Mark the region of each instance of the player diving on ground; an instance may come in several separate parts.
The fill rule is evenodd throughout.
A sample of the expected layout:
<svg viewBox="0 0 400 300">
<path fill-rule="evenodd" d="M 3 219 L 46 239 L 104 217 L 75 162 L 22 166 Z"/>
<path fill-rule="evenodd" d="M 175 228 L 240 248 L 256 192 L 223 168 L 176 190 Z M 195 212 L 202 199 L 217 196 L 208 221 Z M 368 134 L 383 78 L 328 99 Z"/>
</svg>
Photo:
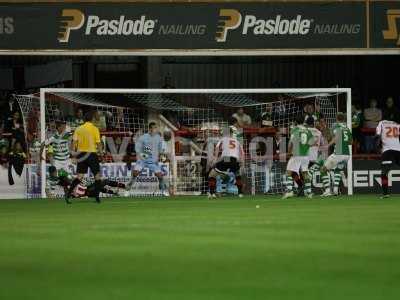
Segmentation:
<svg viewBox="0 0 400 300">
<path fill-rule="evenodd" d="M 63 170 L 59 171 L 53 166 L 50 166 L 48 172 L 49 174 L 46 183 L 46 194 L 48 198 L 55 198 L 62 195 L 57 195 L 57 186 L 62 187 L 65 193 L 68 191 L 71 185 L 71 181 Z M 73 198 L 79 198 L 96 197 L 96 187 L 94 182 L 87 184 L 87 179 L 82 179 L 73 189 L 70 195 Z M 126 187 L 124 183 L 117 182 L 112 180 L 105 179 L 100 181 L 100 193 L 111 195 L 124 195 L 120 190 L 121 189 L 125 190 Z"/>
</svg>

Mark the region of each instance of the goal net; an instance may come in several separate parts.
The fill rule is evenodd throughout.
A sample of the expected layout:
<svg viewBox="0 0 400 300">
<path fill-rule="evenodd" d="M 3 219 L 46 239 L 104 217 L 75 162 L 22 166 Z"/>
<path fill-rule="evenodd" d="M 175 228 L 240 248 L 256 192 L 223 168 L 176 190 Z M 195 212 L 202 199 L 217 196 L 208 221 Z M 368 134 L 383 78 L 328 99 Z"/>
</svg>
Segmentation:
<svg viewBox="0 0 400 300">
<path fill-rule="evenodd" d="M 101 132 L 102 140 L 106 153 L 102 160 L 101 171 L 103 177 L 121 182 L 128 182 L 131 175 L 131 169 L 136 162 L 135 143 L 138 137 L 145 133 L 149 122 L 154 121 L 158 126 L 161 135 L 164 139 L 167 155 L 165 160 L 160 161 L 161 168 L 168 179 L 171 193 L 178 195 L 198 195 L 207 193 L 207 174 L 214 160 L 214 147 L 229 126 L 233 115 L 237 119 L 243 118 L 241 108 L 251 120 L 246 120 L 239 130 L 239 137 L 245 152 L 245 160 L 241 171 L 245 184 L 245 192 L 251 194 L 275 194 L 284 192 L 284 181 L 286 170 L 288 135 L 296 117 L 307 113 L 314 116 L 324 135 L 335 124 L 337 111 L 346 112 L 348 125 L 351 129 L 351 93 L 349 89 L 257 89 L 235 90 L 182 90 L 152 89 L 140 90 L 118 89 L 42 89 L 40 95 L 18 95 L 16 98 L 21 107 L 29 152 L 27 187 L 27 197 L 45 197 L 49 179 L 48 167 L 52 162 L 48 147 L 41 158 L 39 154 L 39 145 L 55 133 L 57 121 L 66 122 L 68 131 L 72 132 L 82 123 L 83 113 L 89 108 L 98 110 L 101 117 L 98 126 Z M 157 178 L 148 170 L 143 170 L 138 178 L 134 188 L 126 196 L 159 195 Z M 220 187 L 222 192 L 231 193 L 227 184 L 222 183 Z M 320 187 L 319 178 L 314 178 L 313 183 L 316 188 Z M 352 193 L 352 180 L 347 180 L 349 193 Z M 63 190 L 59 188 L 54 192 L 58 196 L 63 196 Z M 75 175 L 75 165 L 71 164 L 70 174 Z M 351 159 L 346 167 L 351 175 Z M 87 174 L 89 181 L 92 174 Z"/>
</svg>

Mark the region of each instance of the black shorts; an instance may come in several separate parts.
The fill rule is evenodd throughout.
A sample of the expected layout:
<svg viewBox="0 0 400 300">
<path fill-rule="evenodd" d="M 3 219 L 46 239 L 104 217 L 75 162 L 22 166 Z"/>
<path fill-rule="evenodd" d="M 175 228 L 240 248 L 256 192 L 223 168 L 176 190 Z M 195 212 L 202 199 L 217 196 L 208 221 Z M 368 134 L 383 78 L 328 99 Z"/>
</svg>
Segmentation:
<svg viewBox="0 0 400 300">
<path fill-rule="evenodd" d="M 95 175 L 100 172 L 100 168 L 99 161 L 97 154 L 98 153 L 94 153 L 82 152 L 77 157 L 78 161 L 77 166 L 77 173 L 80 174 L 86 174 L 88 170 L 89 168 L 93 174 L 94 175 Z"/>
<path fill-rule="evenodd" d="M 217 162 L 215 166 L 215 170 L 218 172 L 225 172 L 230 171 L 236 174 L 238 173 L 240 169 L 240 165 L 236 158 L 234 157 L 226 157 L 221 160 L 222 161 Z"/>
<path fill-rule="evenodd" d="M 400 166 L 400 151 L 394 150 L 388 150 L 384 152 L 383 151 L 381 158 L 381 163 L 384 164 L 391 164 L 395 163 Z"/>
</svg>

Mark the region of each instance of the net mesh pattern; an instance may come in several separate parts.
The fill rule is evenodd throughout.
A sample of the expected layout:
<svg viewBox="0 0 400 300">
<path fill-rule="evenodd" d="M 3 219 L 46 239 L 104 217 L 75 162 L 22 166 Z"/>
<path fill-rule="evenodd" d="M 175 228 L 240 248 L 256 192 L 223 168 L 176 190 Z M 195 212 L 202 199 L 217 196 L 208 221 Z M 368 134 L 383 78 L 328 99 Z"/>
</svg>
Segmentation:
<svg viewBox="0 0 400 300">
<path fill-rule="evenodd" d="M 134 145 L 137 138 L 146 131 L 148 122 L 155 120 L 160 127 L 162 135 L 167 131 L 171 133 L 172 139 L 167 142 L 167 152 L 176 154 L 168 159 L 170 185 L 176 194 L 203 194 L 207 192 L 206 172 L 211 166 L 208 159 L 205 167 L 201 162 L 202 151 L 213 148 L 207 146 L 211 139 L 215 145 L 222 136 L 223 129 L 228 128 L 231 117 L 241 106 L 252 119 L 252 123 L 244 128 L 241 140 L 245 153 L 245 162 L 242 170 L 247 193 L 282 193 L 284 189 L 284 179 L 286 171 L 285 153 L 287 148 L 288 136 L 294 121 L 298 116 L 304 114 L 306 107 L 311 105 L 319 116 L 323 116 L 324 126 L 332 128 L 339 108 L 338 103 L 346 103 L 344 94 L 311 93 L 269 94 L 239 94 L 226 92 L 221 94 L 208 93 L 198 94 L 171 94 L 153 93 L 109 94 L 62 92 L 45 94 L 46 138 L 55 133 L 55 124 L 58 120 L 67 122 L 69 129 L 74 130 L 79 123 L 76 116 L 79 109 L 94 108 L 100 112 L 101 117 L 98 125 L 105 136 L 116 138 L 129 137 L 129 150 L 134 156 Z M 40 160 L 37 154 L 37 145 L 40 135 L 40 101 L 36 95 L 18 95 L 16 97 L 21 107 L 30 155 L 31 163 L 37 165 Z M 253 145 L 254 151 L 250 151 L 255 138 L 276 139 L 278 135 L 283 141 L 279 147 L 270 153 L 260 144 Z M 28 185 L 36 186 L 41 177 L 36 173 L 28 181 Z M 114 156 L 109 162 L 115 162 Z M 139 191 L 136 195 L 144 195 Z M 265 159 L 258 159 L 261 155 Z M 122 181 L 129 180 L 125 177 Z"/>
</svg>

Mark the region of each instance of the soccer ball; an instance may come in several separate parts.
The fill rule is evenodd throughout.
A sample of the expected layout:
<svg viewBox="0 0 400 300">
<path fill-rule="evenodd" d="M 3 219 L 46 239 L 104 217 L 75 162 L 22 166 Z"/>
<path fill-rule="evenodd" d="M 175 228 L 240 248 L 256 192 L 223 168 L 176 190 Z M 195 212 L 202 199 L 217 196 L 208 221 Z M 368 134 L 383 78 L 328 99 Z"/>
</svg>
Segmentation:
<svg viewBox="0 0 400 300">
<path fill-rule="evenodd" d="M 118 194 L 121 196 L 125 197 L 129 197 L 131 195 L 130 191 L 122 191 Z"/>
</svg>

